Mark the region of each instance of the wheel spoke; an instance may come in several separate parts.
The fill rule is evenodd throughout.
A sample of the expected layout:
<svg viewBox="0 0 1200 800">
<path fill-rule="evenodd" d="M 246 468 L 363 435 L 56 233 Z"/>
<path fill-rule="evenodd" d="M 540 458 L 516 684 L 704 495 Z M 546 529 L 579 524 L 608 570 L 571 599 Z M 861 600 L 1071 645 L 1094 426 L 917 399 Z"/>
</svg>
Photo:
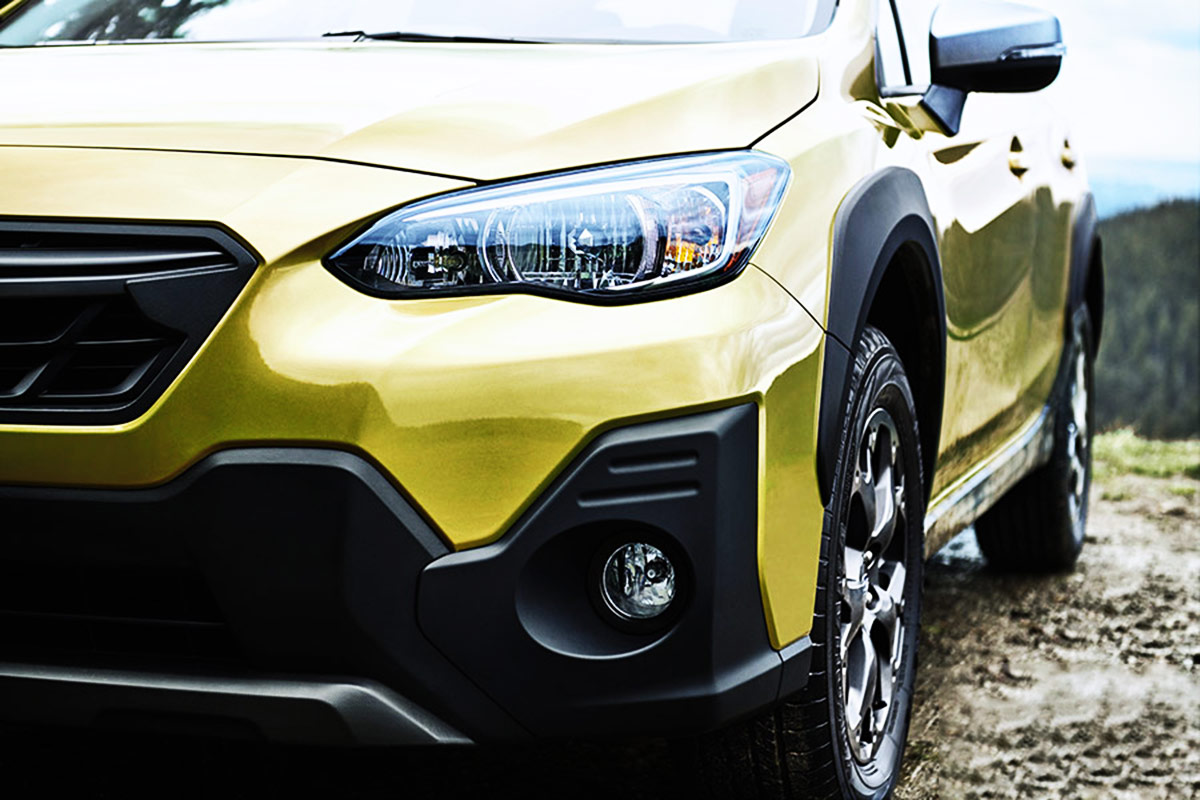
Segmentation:
<svg viewBox="0 0 1200 800">
<path fill-rule="evenodd" d="M 850 731 L 850 741 L 856 745 L 872 742 L 877 735 L 873 721 L 872 711 L 876 699 L 879 677 L 879 660 L 878 655 L 865 631 L 854 640 L 847 663 L 845 707 L 847 725 Z"/>
<path fill-rule="evenodd" d="M 1083 457 L 1080 446 L 1080 432 L 1073 421 L 1068 425 L 1067 436 L 1067 449 L 1070 468 L 1071 486 L 1072 494 L 1077 496 L 1082 488 L 1082 481 L 1084 473 Z"/>
<path fill-rule="evenodd" d="M 865 724 L 868 728 L 861 732 L 866 743 L 873 742 L 877 734 L 873 724 L 872 709 L 875 699 L 878 685 L 879 673 L 879 662 L 878 655 L 869 638 L 863 635 L 865 657 L 862 673 L 862 682 L 860 716 L 860 727 Z"/>
<path fill-rule="evenodd" d="M 865 646 L 860 636 L 856 637 L 851 644 L 846 656 L 845 708 L 847 724 L 851 731 L 851 741 L 858 740 L 863 720 L 862 709 L 864 701 L 864 680 L 863 669 L 866 661 Z"/>
<path fill-rule="evenodd" d="M 868 549 L 875 554 L 882 554 L 890 545 L 895 529 L 896 515 L 894 475 L 894 464 L 885 460 L 879 469 L 874 494 L 874 505 L 876 512 L 868 542 Z M 884 458 L 890 458 L 885 452 Z"/>
<path fill-rule="evenodd" d="M 1077 339 L 1076 344 L 1077 353 L 1075 361 L 1075 372 L 1072 390 L 1072 414 L 1080 435 L 1086 438 L 1087 426 L 1087 409 L 1088 395 L 1086 381 L 1086 365 L 1082 342 Z"/>
<path fill-rule="evenodd" d="M 864 576 L 863 552 L 850 548 L 846 548 L 844 559 L 845 575 L 841 584 L 841 592 L 843 608 L 841 621 L 842 647 L 842 656 L 845 663 L 850 646 L 860 634 L 866 612 L 867 593 L 869 585 Z"/>
<path fill-rule="evenodd" d="M 1088 412 L 1089 401 L 1086 371 L 1087 367 L 1085 347 L 1081 333 L 1077 329 L 1074 338 L 1074 360 L 1069 403 L 1070 417 L 1066 429 L 1066 445 L 1070 485 L 1067 501 L 1072 522 L 1077 524 L 1082 514 L 1087 485 L 1088 443 Z"/>
<path fill-rule="evenodd" d="M 901 561 L 890 561 L 880 570 L 888 575 L 888 583 L 885 591 L 902 613 L 904 600 L 903 598 L 906 579 L 906 567 Z"/>
<path fill-rule="evenodd" d="M 877 494 L 873 460 L 868 450 L 859 458 L 860 466 L 856 473 L 852 494 L 861 502 L 868 530 L 873 529 L 877 515 L 876 510 L 876 504 Z"/>
<path fill-rule="evenodd" d="M 881 657 L 878 660 L 878 683 L 876 691 L 876 697 L 871 709 L 873 716 L 872 722 L 876 730 L 881 735 L 884 730 L 889 712 L 893 701 L 896 676 L 895 671 L 890 664 Z"/>
<path fill-rule="evenodd" d="M 890 672 L 898 668 L 903 640 L 904 591 L 907 577 L 906 568 L 902 562 L 896 561 L 887 563 L 881 571 L 887 575 L 888 581 L 885 593 L 888 609 L 886 613 L 881 611 L 878 615 L 879 621 L 886 627 L 890 651 L 889 656 Z"/>
</svg>

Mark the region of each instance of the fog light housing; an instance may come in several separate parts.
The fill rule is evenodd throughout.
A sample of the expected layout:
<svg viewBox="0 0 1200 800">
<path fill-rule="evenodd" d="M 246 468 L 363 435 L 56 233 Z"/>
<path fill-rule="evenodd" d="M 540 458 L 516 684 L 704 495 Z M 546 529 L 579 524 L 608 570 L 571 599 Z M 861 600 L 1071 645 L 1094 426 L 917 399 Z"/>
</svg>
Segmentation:
<svg viewBox="0 0 1200 800">
<path fill-rule="evenodd" d="M 600 593 L 606 607 L 620 619 L 631 621 L 651 620 L 660 616 L 670 608 L 676 597 L 676 570 L 670 559 L 657 547 L 643 542 L 631 542 L 619 546 L 606 560 L 600 577 Z"/>
</svg>

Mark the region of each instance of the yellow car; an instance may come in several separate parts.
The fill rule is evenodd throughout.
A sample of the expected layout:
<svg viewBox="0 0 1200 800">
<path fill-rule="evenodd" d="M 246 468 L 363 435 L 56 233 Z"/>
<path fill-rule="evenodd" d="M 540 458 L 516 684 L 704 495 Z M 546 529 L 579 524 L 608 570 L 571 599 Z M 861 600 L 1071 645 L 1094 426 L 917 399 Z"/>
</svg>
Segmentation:
<svg viewBox="0 0 1200 800">
<path fill-rule="evenodd" d="M 0 126 L 0 719 L 61 724 L 173 724 L 197 732 L 250 731 L 280 741 L 374 745 L 466 744 L 554 737 L 685 738 L 707 792 L 882 798 L 897 780 L 913 692 L 923 558 L 973 522 L 986 557 L 1000 568 L 1069 569 L 1083 541 L 1090 473 L 1092 366 L 1102 321 L 1103 280 L 1095 217 L 1082 164 L 1035 91 L 1054 81 L 1064 52 L 1058 20 L 1039 10 L 984 0 L 435 0 L 16 0 L 0 13 Z"/>
</svg>

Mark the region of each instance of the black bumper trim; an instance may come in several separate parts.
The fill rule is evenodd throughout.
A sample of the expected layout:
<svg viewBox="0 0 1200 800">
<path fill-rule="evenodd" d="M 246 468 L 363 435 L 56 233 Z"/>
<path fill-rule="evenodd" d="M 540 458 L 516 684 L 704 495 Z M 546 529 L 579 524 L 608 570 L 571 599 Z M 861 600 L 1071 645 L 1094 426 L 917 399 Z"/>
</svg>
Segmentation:
<svg viewBox="0 0 1200 800">
<path fill-rule="evenodd" d="M 766 626 L 757 564 L 758 406 L 747 404 L 625 427 L 601 435 L 572 464 L 500 542 L 435 559 L 422 573 L 417 611 L 422 630 L 443 653 L 536 736 L 688 735 L 715 728 L 773 705 L 784 692 L 791 694 L 807 679 L 811 647 L 803 639 L 782 654 L 771 646 Z M 656 544 L 677 564 L 680 610 L 659 629 L 633 629 L 609 622 L 589 593 L 597 565 L 620 539 Z"/>
<path fill-rule="evenodd" d="M 469 745 L 472 741 L 427 711 L 374 682 L 275 678 L 203 677 L 117 670 L 32 666 L 0 663 L 0 696 L 5 697 L 5 717 L 12 720 L 67 725 L 104 725 L 106 720 L 134 720 L 152 728 L 156 720 L 172 719 L 172 730 L 187 731 L 191 722 L 204 731 L 204 720 L 226 720 L 249 724 L 265 738 L 276 742 L 333 745 Z"/>
<path fill-rule="evenodd" d="M 39 607 L 40 581 L 0 588 L 0 612 L 9 607 L 35 635 L 33 656 L 0 634 L 0 718 L 52 721 L 91 714 L 210 713 L 260 726 L 259 735 L 286 740 L 408 744 L 414 741 L 516 741 L 540 737 L 679 736 L 710 730 L 764 709 L 805 685 L 812 651 L 807 638 L 777 652 L 767 634 L 757 566 L 758 406 L 743 405 L 609 430 L 590 443 L 500 541 L 454 554 L 377 468 L 354 453 L 315 448 L 243 448 L 215 453 L 165 485 L 144 489 L 85 489 L 0 486 L 0 574 L 19 575 L 23 564 L 70 576 L 188 572 L 210 590 L 214 611 L 206 625 L 225 625 L 236 659 L 218 666 L 187 661 L 188 653 L 103 650 L 55 654 L 56 636 L 37 626 L 62 608 Z M 598 552 L 632 531 L 661 543 L 680 569 L 679 610 L 659 628 L 630 629 L 608 623 L 588 592 Z M 137 605 L 123 618 L 104 609 L 67 609 L 95 631 L 142 634 L 149 610 Z"/>
<path fill-rule="evenodd" d="M 343 676 L 387 687 L 477 740 L 521 740 L 530 735 L 432 646 L 417 626 L 414 609 L 421 569 L 449 549 L 377 468 L 356 454 L 330 449 L 279 447 L 231 449 L 210 455 L 167 484 L 143 489 L 94 489 L 0 486 L 0 574 L 20 576 L 24 566 L 37 567 L 36 574 L 61 575 L 60 585 L 69 590 L 75 576 L 87 576 L 90 589 L 109 589 L 112 596 L 69 598 L 77 605 L 64 609 L 61 594 L 18 581 L 0 591 L 0 625 L 0 661 L 54 669 L 76 667 L 191 674 L 232 673 L 248 681 L 271 680 L 273 676 Z M 159 608 L 175 609 L 169 580 L 157 587 L 162 595 L 121 592 L 122 575 L 156 573 L 168 576 L 190 572 L 207 590 L 215 606 L 213 613 L 231 643 L 229 655 L 197 654 L 185 646 L 194 638 L 188 616 L 164 617 Z M 0 718 L 5 718 L 18 695 L 11 683 L 0 683 Z"/>
</svg>

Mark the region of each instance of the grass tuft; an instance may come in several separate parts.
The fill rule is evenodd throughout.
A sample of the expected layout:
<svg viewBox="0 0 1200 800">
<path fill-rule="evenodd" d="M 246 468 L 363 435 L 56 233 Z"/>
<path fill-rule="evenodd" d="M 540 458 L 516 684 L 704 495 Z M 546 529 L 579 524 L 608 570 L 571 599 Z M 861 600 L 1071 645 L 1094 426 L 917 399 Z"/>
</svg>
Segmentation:
<svg viewBox="0 0 1200 800">
<path fill-rule="evenodd" d="M 1097 476 L 1103 478 L 1126 474 L 1132 474 L 1160 478 L 1183 476 L 1200 479 L 1200 439 L 1169 441 L 1145 439 L 1136 435 L 1131 429 L 1126 428 L 1095 436 L 1094 444 L 1095 469 Z"/>
</svg>

